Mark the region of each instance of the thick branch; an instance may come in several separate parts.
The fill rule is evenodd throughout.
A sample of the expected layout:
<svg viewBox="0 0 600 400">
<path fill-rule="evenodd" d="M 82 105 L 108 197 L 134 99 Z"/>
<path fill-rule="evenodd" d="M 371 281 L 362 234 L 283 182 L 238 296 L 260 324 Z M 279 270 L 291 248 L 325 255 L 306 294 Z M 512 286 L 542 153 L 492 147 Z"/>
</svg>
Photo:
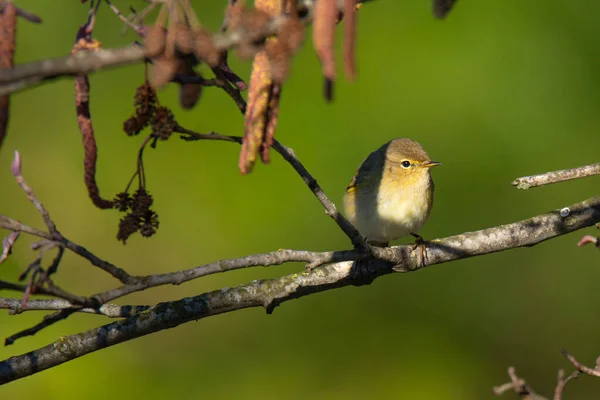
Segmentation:
<svg viewBox="0 0 600 400">
<path fill-rule="evenodd" d="M 411 252 L 411 246 L 400 246 L 389 248 L 373 248 L 373 256 L 377 258 L 331 264 L 306 272 L 290 275 L 276 279 L 256 281 L 233 288 L 226 288 L 190 298 L 161 304 L 124 320 L 78 334 L 65 337 L 56 342 L 35 351 L 0 362 L 0 384 L 28 376 L 92 352 L 164 329 L 171 328 L 186 322 L 250 307 L 265 307 L 269 313 L 282 302 L 319 292 L 351 285 L 369 284 L 375 278 L 397 271 L 409 272 L 430 265 L 520 247 L 529 247 L 554 237 L 560 236 L 592 225 L 600 220 L 600 198 L 592 198 L 568 207 L 569 213 L 561 213 L 557 210 L 515 223 L 426 242 L 427 248 L 427 257 L 422 265 L 418 252 Z"/>
</svg>

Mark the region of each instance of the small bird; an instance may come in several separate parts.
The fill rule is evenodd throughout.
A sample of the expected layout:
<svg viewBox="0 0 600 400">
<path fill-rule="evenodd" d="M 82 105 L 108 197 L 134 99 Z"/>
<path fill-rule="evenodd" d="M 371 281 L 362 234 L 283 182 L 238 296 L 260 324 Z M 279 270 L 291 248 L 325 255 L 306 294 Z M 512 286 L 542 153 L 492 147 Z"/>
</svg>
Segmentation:
<svg viewBox="0 0 600 400">
<path fill-rule="evenodd" d="M 442 164 L 431 160 L 420 144 L 407 138 L 398 138 L 390 141 L 371 153 L 361 164 L 346 189 L 343 204 L 346 216 L 371 245 L 388 246 L 390 241 L 409 235 L 416 237 L 416 245 L 422 244 L 423 240 L 417 233 L 427 220 L 432 209 L 434 193 L 434 184 L 431 174 L 430 168 Z"/>
</svg>

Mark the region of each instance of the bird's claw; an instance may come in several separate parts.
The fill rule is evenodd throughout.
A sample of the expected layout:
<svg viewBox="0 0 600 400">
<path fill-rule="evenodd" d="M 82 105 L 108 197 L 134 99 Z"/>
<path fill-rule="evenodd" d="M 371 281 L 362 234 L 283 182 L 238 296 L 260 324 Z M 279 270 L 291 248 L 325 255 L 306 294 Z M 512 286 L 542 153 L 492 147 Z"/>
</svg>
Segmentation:
<svg viewBox="0 0 600 400">
<path fill-rule="evenodd" d="M 426 263 L 427 259 L 427 248 L 425 244 L 426 242 L 421 236 L 415 233 L 411 233 L 412 236 L 416 238 L 415 242 L 412 247 L 411 252 L 411 253 L 418 248 L 419 248 L 419 267 L 424 267 Z"/>
</svg>

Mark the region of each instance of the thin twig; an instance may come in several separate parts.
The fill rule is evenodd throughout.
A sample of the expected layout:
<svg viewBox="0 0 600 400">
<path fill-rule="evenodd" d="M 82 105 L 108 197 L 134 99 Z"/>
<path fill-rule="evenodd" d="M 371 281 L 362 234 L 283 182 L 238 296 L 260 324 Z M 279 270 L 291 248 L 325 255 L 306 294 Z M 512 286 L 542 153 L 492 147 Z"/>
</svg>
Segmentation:
<svg viewBox="0 0 600 400">
<path fill-rule="evenodd" d="M 22 307 L 20 299 L 8 298 L 0 298 L 0 309 L 8 309 L 9 315 L 16 315 L 28 311 L 58 311 L 77 307 L 68 301 L 59 299 L 41 300 L 30 300 L 26 307 Z M 148 310 L 152 306 L 144 305 L 132 305 L 122 306 L 114 304 L 104 304 L 98 308 L 77 308 L 78 312 L 101 315 L 111 318 L 124 318 L 129 317 L 143 311 Z"/>
<path fill-rule="evenodd" d="M 598 163 L 575 168 L 555 171 L 542 174 L 522 177 L 518 178 L 514 181 L 511 184 L 519 189 L 525 189 L 572 180 L 600 174 L 600 163 Z"/>
<path fill-rule="evenodd" d="M 516 374 L 515 368 L 511 366 L 508 369 L 508 374 L 511 380 L 511 381 L 502 385 L 493 388 L 494 394 L 498 396 L 503 394 L 511 390 L 518 394 L 521 398 L 529 400 L 547 400 L 546 398 L 536 393 L 529 385 L 524 379 L 518 377 Z"/>
<path fill-rule="evenodd" d="M 0 264 L 8 258 L 8 257 L 11 253 L 13 247 L 20 234 L 20 232 L 11 232 L 9 235 L 2 240 L 2 251 L 0 254 Z"/>
<path fill-rule="evenodd" d="M 561 349 L 561 353 L 574 365 L 577 370 L 583 373 L 591 376 L 600 377 L 600 366 L 597 365 L 595 368 L 590 368 L 582 364 L 575 359 L 575 357 L 568 353 L 565 349 Z M 600 356 L 599 359 L 600 361 Z"/>
<path fill-rule="evenodd" d="M 123 15 L 119 9 L 108 0 L 103 0 L 119 18 L 125 25 L 133 29 L 139 36 L 143 36 L 144 34 L 144 29 L 143 25 L 138 25 L 129 20 L 128 18 Z"/>
<path fill-rule="evenodd" d="M 89 300 L 83 297 L 74 295 L 70 293 L 63 297 L 63 293 L 66 293 L 55 286 L 50 287 L 42 287 L 36 288 L 36 294 L 51 296 L 68 301 L 73 304 L 80 305 L 86 304 Z M 7 290 L 19 292 L 23 293 L 28 288 L 24 285 L 8 282 L 2 281 L 0 279 L 0 291 Z"/>
<path fill-rule="evenodd" d="M 85 248 L 70 241 L 62 235 L 58 238 L 53 237 L 50 233 L 39 230 L 25 225 L 20 222 L 6 216 L 0 214 L 0 228 L 6 229 L 16 232 L 21 232 L 49 240 L 53 241 L 57 241 L 66 248 L 76 254 L 87 260 L 93 265 L 103 270 L 116 278 L 123 283 L 130 283 L 136 281 L 135 277 L 130 276 L 127 272 L 122 269 L 117 267 L 111 263 L 103 260 L 96 256 Z"/>
<path fill-rule="evenodd" d="M 237 87 L 233 87 L 229 82 L 224 72 L 218 67 L 213 67 L 212 70 L 216 77 L 215 81 L 215 85 L 223 89 L 235 102 L 238 108 L 243 115 L 246 111 L 246 100 L 242 97 L 240 89 Z"/>
<path fill-rule="evenodd" d="M 57 233 L 59 236 L 56 226 L 49 213 L 35 195 L 31 187 L 28 186 L 22 175 L 22 168 L 21 157 L 18 151 L 15 151 L 13 160 L 11 166 L 11 171 L 18 184 L 25 193 L 29 201 L 32 202 L 39 213 L 41 215 L 51 237 L 56 237 Z"/>
<path fill-rule="evenodd" d="M 26 20 L 33 23 L 40 23 L 43 21 L 40 17 L 33 13 L 25 10 L 21 8 L 15 6 L 16 10 L 17 16 L 21 17 Z M 4 13 L 5 4 L 0 4 L 0 13 Z M 3 3 L 5 3 L 4 0 Z"/>
<path fill-rule="evenodd" d="M 580 373 L 579 371 L 575 371 L 565 378 L 565 373 L 563 369 L 560 369 L 558 373 L 557 380 L 557 385 L 555 389 L 553 400 L 562 400 L 562 395 L 564 391 L 565 386 L 571 381 L 579 377 Z"/>
</svg>

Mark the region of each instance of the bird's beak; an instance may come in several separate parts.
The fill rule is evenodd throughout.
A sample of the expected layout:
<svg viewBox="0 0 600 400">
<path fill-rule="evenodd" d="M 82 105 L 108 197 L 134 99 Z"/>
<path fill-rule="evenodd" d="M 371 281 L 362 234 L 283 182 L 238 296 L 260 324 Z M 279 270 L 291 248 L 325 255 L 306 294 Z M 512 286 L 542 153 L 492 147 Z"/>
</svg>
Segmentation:
<svg viewBox="0 0 600 400">
<path fill-rule="evenodd" d="M 434 161 L 430 161 L 423 164 L 422 165 L 423 167 L 427 168 L 436 167 L 434 166 L 439 166 L 443 165 L 439 162 Z"/>
</svg>

